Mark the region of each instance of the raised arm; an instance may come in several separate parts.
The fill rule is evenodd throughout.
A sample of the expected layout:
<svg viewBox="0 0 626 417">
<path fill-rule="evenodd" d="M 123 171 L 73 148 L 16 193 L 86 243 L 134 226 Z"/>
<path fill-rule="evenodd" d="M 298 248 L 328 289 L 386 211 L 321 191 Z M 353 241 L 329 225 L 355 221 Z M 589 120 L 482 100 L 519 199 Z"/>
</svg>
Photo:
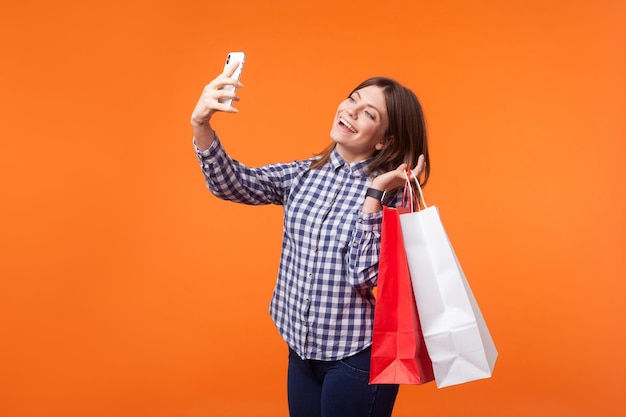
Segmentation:
<svg viewBox="0 0 626 417">
<path fill-rule="evenodd" d="M 233 92 L 221 89 L 228 84 L 239 88 L 244 87 L 241 83 L 231 77 L 236 69 L 240 65 L 237 60 L 226 67 L 223 73 L 221 74 L 204 87 L 203 91 L 193 111 L 191 118 L 191 123 L 194 134 L 196 146 L 201 151 L 208 149 L 215 137 L 215 132 L 210 123 L 211 119 L 216 112 L 237 113 L 237 109 L 231 106 L 219 102 L 220 99 L 229 98 L 236 102 L 240 98 Z"/>
</svg>

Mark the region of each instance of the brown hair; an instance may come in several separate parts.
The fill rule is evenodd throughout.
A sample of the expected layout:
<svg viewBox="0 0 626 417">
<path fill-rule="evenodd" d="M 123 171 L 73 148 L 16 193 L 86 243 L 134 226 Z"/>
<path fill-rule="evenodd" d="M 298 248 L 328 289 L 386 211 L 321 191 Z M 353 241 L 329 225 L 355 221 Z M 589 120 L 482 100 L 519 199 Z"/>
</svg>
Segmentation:
<svg viewBox="0 0 626 417">
<path fill-rule="evenodd" d="M 368 167 L 369 175 L 393 170 L 403 163 L 408 163 L 413 169 L 417 164 L 419 156 L 423 154 L 426 165 L 423 178 L 420 182 L 422 186 L 426 184 L 430 175 L 430 163 L 428 150 L 426 128 L 422 108 L 415 94 L 409 89 L 392 79 L 384 77 L 376 77 L 366 80 L 353 89 L 349 96 L 358 90 L 373 85 L 382 88 L 385 95 L 389 125 L 384 137 L 392 139 L 385 149 L 375 151 L 373 158 Z M 320 158 L 312 163 L 311 168 L 316 169 L 327 163 L 336 143 L 332 143 L 318 154 Z"/>
</svg>

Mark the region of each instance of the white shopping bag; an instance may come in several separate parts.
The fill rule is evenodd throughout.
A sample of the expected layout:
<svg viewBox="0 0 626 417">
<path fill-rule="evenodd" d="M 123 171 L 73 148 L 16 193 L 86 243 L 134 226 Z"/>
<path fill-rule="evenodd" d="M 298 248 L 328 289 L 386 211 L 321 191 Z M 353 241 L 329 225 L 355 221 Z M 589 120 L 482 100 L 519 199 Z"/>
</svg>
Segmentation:
<svg viewBox="0 0 626 417">
<path fill-rule="evenodd" d="M 433 365 L 436 383 L 439 388 L 491 377 L 497 356 L 496 349 L 481 313 L 441 221 L 436 206 L 427 207 L 416 179 L 424 208 L 419 211 L 400 215 L 403 238 L 418 311 L 426 346 Z"/>
</svg>

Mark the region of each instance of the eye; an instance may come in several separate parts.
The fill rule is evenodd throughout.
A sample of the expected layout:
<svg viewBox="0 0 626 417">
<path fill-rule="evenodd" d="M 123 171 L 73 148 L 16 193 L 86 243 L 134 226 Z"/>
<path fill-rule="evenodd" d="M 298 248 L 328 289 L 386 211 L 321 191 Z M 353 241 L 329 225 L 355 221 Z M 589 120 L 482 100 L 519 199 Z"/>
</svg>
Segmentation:
<svg viewBox="0 0 626 417">
<path fill-rule="evenodd" d="M 365 112 L 364 110 L 364 114 L 369 118 L 372 120 L 376 120 L 375 119 L 374 115 L 370 113 L 370 112 L 366 110 Z"/>
<path fill-rule="evenodd" d="M 356 101 L 354 97 L 353 96 L 349 96 L 348 98 L 348 102 L 349 101 L 353 103 Z"/>
</svg>

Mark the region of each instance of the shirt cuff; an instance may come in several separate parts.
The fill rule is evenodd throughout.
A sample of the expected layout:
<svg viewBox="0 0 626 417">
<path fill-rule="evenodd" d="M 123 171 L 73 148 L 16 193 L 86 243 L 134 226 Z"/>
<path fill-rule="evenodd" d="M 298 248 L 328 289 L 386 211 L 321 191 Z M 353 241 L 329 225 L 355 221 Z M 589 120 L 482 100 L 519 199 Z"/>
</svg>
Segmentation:
<svg viewBox="0 0 626 417">
<path fill-rule="evenodd" d="M 206 150 L 200 151 L 197 146 L 195 141 L 195 137 L 193 137 L 192 141 L 194 149 L 197 155 L 205 159 L 215 155 L 216 151 L 216 150 L 219 146 L 219 140 L 216 134 L 214 138 L 214 139 L 210 145 Z"/>
<path fill-rule="evenodd" d="M 360 213 L 359 217 L 357 221 L 357 230 L 365 232 L 371 232 L 380 231 L 381 229 L 383 210 L 369 213 Z"/>
</svg>

